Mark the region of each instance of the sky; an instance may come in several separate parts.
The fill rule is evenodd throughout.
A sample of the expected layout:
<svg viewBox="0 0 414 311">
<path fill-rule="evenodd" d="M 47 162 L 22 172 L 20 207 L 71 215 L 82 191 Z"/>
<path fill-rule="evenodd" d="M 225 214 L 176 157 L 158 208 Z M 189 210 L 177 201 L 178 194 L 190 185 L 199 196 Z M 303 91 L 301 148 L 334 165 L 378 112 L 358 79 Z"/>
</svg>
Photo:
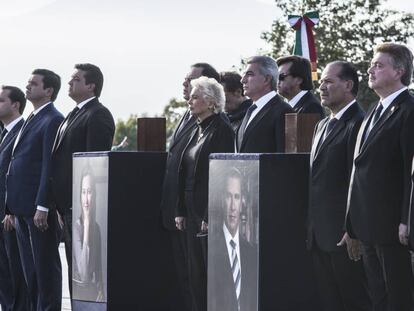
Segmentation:
<svg viewBox="0 0 414 311">
<path fill-rule="evenodd" d="M 164 107 L 172 97 L 182 100 L 182 82 L 191 64 L 198 62 L 209 62 L 219 71 L 229 70 L 240 65 L 240 60 L 271 49 L 260 37 L 262 32 L 271 30 L 272 21 L 277 18 L 284 18 L 271 0 L 57 0 L 0 0 L 0 26 L 2 30 L 0 56 L 0 85 L 14 85 L 24 89 L 33 69 L 38 68 L 52 69 L 62 77 L 62 87 L 56 102 L 57 108 L 65 115 L 76 105 L 67 95 L 69 79 L 74 70 L 74 64 L 88 62 L 98 65 L 104 73 L 105 79 L 101 102 L 109 108 L 116 119 L 125 119 L 131 114 L 161 116 Z M 414 12 L 414 5 L 402 0 L 392 0 L 392 8 Z M 32 108 L 29 103 L 24 115 L 29 115 Z"/>
</svg>

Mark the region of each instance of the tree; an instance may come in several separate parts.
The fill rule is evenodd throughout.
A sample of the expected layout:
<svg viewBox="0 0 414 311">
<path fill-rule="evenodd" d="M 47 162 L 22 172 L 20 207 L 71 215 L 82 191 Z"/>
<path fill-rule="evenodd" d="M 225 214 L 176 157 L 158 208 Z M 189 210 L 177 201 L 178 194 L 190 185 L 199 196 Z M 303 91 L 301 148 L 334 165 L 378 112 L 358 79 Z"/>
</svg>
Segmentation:
<svg viewBox="0 0 414 311">
<path fill-rule="evenodd" d="M 291 14 L 303 14 L 307 11 L 319 11 L 320 21 L 314 28 L 315 40 L 317 46 L 318 62 L 318 73 L 330 62 L 337 60 L 345 60 L 353 63 L 361 76 L 360 91 L 357 99 L 367 108 L 372 103 L 378 100 L 374 92 L 368 88 L 368 76 L 367 72 L 373 55 L 373 48 L 380 42 L 392 42 L 407 43 L 408 38 L 414 36 L 414 14 L 400 12 L 384 8 L 382 0 L 305 0 L 301 1 L 293 0 L 275 0 L 276 5 L 282 12 L 285 17 L 277 19 L 273 22 L 271 31 L 262 34 L 262 38 L 272 45 L 271 55 L 276 58 L 293 52 L 294 33 L 287 21 L 287 16 Z"/>
<path fill-rule="evenodd" d="M 131 150 L 136 151 L 137 149 L 137 117 L 139 117 L 135 114 L 131 114 L 127 120 L 125 121 L 118 119 L 116 123 L 116 129 L 114 137 L 114 145 L 117 145 L 121 143 L 125 136 L 126 137 L 127 137 L 128 146 L 121 150 Z"/>
<path fill-rule="evenodd" d="M 185 101 L 180 101 L 175 98 L 171 98 L 169 102 L 164 108 L 163 115 L 166 119 L 166 134 L 167 140 L 168 142 L 178 122 L 185 112 L 188 107 L 187 102 Z"/>
</svg>

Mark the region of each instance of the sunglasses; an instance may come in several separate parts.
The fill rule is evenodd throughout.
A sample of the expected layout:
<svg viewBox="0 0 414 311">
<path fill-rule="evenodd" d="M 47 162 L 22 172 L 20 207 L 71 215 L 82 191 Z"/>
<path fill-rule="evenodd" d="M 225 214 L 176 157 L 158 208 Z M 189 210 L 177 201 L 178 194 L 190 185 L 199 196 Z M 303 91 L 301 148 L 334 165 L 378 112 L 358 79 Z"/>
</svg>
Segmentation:
<svg viewBox="0 0 414 311">
<path fill-rule="evenodd" d="M 287 78 L 285 77 L 292 75 L 290 74 L 280 74 L 279 77 L 279 81 L 283 81 Z"/>
</svg>

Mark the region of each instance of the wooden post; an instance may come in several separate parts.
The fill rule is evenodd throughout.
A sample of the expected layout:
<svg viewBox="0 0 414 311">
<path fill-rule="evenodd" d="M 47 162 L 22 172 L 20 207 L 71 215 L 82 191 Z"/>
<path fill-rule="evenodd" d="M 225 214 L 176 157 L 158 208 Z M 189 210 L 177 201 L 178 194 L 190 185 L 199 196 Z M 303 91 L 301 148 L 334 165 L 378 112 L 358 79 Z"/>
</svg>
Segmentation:
<svg viewBox="0 0 414 311">
<path fill-rule="evenodd" d="M 312 139 L 314 131 L 315 126 L 320 119 L 319 114 L 310 114 L 306 113 L 302 114 L 294 113 L 289 113 L 285 115 L 285 153 L 294 153 L 309 152 L 311 151 Z"/>
<path fill-rule="evenodd" d="M 166 118 L 137 118 L 137 151 L 158 151 L 162 152 L 166 150 Z"/>
</svg>

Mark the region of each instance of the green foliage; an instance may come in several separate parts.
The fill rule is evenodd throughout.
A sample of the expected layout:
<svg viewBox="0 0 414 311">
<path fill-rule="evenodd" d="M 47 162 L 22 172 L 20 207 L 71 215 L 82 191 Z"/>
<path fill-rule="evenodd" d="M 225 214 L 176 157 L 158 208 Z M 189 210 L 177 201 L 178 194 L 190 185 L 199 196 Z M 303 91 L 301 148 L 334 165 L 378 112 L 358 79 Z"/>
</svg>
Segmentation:
<svg viewBox="0 0 414 311">
<path fill-rule="evenodd" d="M 119 145 L 126 135 L 128 144 L 125 148 L 119 150 L 128 150 L 137 151 L 137 115 L 132 113 L 126 121 L 118 119 L 116 123 L 116 127 L 114 139 L 114 146 Z"/>
<path fill-rule="evenodd" d="M 373 56 L 373 49 L 378 43 L 389 42 L 407 43 L 408 38 L 414 36 L 414 14 L 400 12 L 383 8 L 383 0 L 305 0 L 301 1 L 293 0 L 275 0 L 276 5 L 281 11 L 284 17 L 274 20 L 272 27 L 272 31 L 263 33 L 261 37 L 272 45 L 271 55 L 275 58 L 293 53 L 294 31 L 287 22 L 287 15 L 292 14 L 303 14 L 308 11 L 319 10 L 320 22 L 314 27 L 315 41 L 317 45 L 318 63 L 318 72 L 320 73 L 327 63 L 337 60 L 344 60 L 352 62 L 358 70 L 361 77 L 360 90 L 358 99 L 366 108 L 378 98 L 368 87 L 367 69 Z"/>
<path fill-rule="evenodd" d="M 180 101 L 175 98 L 171 98 L 169 102 L 164 108 L 163 115 L 166 119 L 166 134 L 167 140 L 168 142 L 178 122 L 188 107 L 187 102 L 185 101 Z"/>
</svg>

